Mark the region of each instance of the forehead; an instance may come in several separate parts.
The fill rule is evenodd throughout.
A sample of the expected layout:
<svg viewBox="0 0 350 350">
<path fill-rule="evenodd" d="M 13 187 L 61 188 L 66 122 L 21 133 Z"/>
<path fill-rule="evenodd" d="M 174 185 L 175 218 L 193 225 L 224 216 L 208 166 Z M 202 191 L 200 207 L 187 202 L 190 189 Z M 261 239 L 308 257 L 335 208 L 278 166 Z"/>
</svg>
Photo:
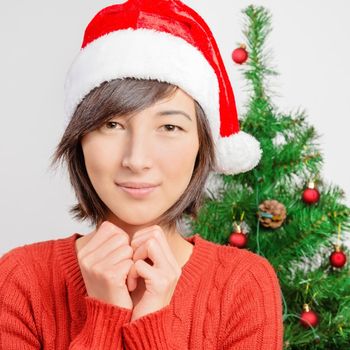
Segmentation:
<svg viewBox="0 0 350 350">
<path fill-rule="evenodd" d="M 140 111 L 135 111 L 135 113 L 127 114 L 121 116 L 124 117 L 131 118 L 139 114 L 149 113 L 156 117 L 176 115 L 180 115 L 192 122 L 196 113 L 195 102 L 192 97 L 182 90 L 178 88 L 175 92 L 168 96 L 157 101 L 150 106 L 144 108 Z"/>
<path fill-rule="evenodd" d="M 194 109 L 194 99 L 188 94 L 183 90 L 179 88 L 177 88 L 174 93 L 167 97 L 161 100 L 157 101 L 156 105 L 159 106 L 165 105 L 170 106 L 187 108 L 192 109 Z"/>
</svg>

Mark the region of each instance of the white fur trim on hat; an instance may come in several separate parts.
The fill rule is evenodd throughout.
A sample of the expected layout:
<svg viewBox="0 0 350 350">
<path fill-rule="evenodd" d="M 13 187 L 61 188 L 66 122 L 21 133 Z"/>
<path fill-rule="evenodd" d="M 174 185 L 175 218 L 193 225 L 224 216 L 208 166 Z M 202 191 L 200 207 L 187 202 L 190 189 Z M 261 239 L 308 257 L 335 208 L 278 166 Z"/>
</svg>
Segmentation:
<svg viewBox="0 0 350 350">
<path fill-rule="evenodd" d="M 216 171 L 223 174 L 230 175 L 248 171 L 255 167 L 259 162 L 262 153 L 259 142 L 252 136 L 242 131 L 239 132 L 228 137 L 221 137 L 216 145 L 217 168 Z"/>
<path fill-rule="evenodd" d="M 129 28 L 124 30 L 119 30 L 103 36 L 92 42 L 79 52 L 68 73 L 65 85 L 65 108 L 67 125 L 77 106 L 90 91 L 105 81 L 110 81 L 117 78 L 135 77 L 141 79 L 154 79 L 171 83 L 180 87 L 200 104 L 206 114 L 215 140 L 219 137 L 220 123 L 219 88 L 216 74 L 214 70 L 200 51 L 195 47 L 183 39 L 170 34 L 149 29 L 136 29 Z"/>
</svg>

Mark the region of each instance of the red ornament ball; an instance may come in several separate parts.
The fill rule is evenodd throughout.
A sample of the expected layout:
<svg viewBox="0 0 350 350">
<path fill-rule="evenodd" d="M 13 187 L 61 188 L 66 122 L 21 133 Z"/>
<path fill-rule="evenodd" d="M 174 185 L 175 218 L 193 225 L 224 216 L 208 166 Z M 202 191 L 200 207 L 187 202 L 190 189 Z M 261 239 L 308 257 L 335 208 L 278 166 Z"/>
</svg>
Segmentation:
<svg viewBox="0 0 350 350">
<path fill-rule="evenodd" d="M 346 264 L 347 258 L 344 252 L 339 249 L 338 251 L 338 249 L 332 253 L 329 258 L 330 262 L 330 263 L 333 267 L 340 268 L 341 268 Z"/>
<path fill-rule="evenodd" d="M 320 195 L 319 191 L 315 188 L 310 187 L 306 189 L 305 189 L 302 196 L 303 201 L 308 204 L 313 204 L 318 202 L 320 198 Z"/>
<path fill-rule="evenodd" d="M 229 244 L 232 246 L 239 248 L 245 248 L 247 244 L 248 239 L 246 234 L 239 232 L 234 232 L 230 235 L 229 240 Z"/>
<path fill-rule="evenodd" d="M 248 53 L 245 48 L 245 47 L 241 46 L 243 47 L 237 48 L 232 52 L 232 58 L 234 62 L 238 64 L 242 64 L 247 61 L 248 57 Z"/>
<path fill-rule="evenodd" d="M 315 312 L 311 310 L 306 306 L 300 316 L 300 321 L 301 325 L 305 328 L 315 327 L 318 325 L 319 321 L 318 316 Z"/>
</svg>

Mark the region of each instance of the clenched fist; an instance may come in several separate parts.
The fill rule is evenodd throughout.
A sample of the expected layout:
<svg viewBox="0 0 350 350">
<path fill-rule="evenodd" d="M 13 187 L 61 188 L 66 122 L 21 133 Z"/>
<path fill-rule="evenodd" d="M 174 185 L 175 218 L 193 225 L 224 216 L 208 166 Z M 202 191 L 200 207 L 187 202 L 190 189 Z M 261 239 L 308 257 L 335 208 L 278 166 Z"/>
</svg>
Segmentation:
<svg viewBox="0 0 350 350">
<path fill-rule="evenodd" d="M 130 245 L 130 239 L 127 233 L 110 222 L 104 221 L 90 239 L 77 253 L 78 260 L 80 268 L 85 284 L 88 295 L 110 304 L 132 310 L 133 305 L 126 282 L 129 274 L 128 284 L 132 290 L 136 287 L 137 277 L 133 278 L 133 272 L 130 271 L 134 264 L 133 257 L 133 249 Z"/>
</svg>

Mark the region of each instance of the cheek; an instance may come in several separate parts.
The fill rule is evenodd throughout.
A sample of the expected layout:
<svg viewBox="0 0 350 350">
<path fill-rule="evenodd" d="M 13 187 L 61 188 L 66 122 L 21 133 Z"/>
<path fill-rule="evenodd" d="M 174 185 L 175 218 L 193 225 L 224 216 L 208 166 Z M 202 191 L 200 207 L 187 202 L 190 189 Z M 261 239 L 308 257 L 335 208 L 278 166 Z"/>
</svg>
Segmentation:
<svg viewBox="0 0 350 350">
<path fill-rule="evenodd" d="M 197 139 L 191 138 L 186 142 L 182 142 L 178 144 L 172 148 L 168 148 L 167 151 L 159 152 L 159 156 L 161 160 L 163 170 L 167 175 L 167 177 L 179 183 L 180 187 L 181 186 L 180 182 L 185 184 L 189 183 L 192 175 L 199 146 Z"/>
<path fill-rule="evenodd" d="M 116 159 L 116 152 L 113 152 L 113 147 L 108 140 L 97 139 L 95 138 L 85 139 L 82 143 L 82 147 L 85 161 L 86 168 L 89 176 L 92 181 L 97 176 L 105 176 L 109 174 L 109 169 L 113 169 L 115 165 Z"/>
</svg>

